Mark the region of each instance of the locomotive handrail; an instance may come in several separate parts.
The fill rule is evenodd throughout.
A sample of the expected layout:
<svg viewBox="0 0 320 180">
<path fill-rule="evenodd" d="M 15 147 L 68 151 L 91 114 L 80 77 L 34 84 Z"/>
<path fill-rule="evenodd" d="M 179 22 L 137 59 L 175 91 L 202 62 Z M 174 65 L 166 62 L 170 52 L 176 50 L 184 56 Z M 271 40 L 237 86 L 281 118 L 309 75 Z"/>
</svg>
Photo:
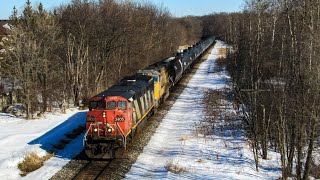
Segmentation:
<svg viewBox="0 0 320 180">
<path fill-rule="evenodd" d="M 88 132 L 91 130 L 91 126 L 95 123 L 90 123 L 90 125 L 84 136 L 83 143 L 84 146 L 85 144 L 86 140 L 87 142 L 87 138 Z"/>
<path fill-rule="evenodd" d="M 119 128 L 117 121 L 115 124 L 117 129 L 119 129 L 121 133 L 123 140 L 125 150 L 126 148 L 126 137 L 124 133 L 120 127 Z"/>
</svg>

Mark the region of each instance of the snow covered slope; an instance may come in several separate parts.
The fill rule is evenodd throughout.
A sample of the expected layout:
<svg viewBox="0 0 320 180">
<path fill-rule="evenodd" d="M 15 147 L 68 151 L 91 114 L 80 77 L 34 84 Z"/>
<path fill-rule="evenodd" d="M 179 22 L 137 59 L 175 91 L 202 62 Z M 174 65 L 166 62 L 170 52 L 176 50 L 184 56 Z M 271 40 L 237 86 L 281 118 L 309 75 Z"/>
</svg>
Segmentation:
<svg viewBox="0 0 320 180">
<path fill-rule="evenodd" d="M 17 167 L 18 163 L 22 161 L 25 155 L 30 152 L 36 152 L 39 156 L 44 155 L 46 151 L 52 150 L 52 145 L 57 143 L 64 138 L 64 134 L 74 129 L 80 125 L 85 123 L 85 116 L 86 112 L 72 109 L 65 114 L 58 112 L 47 114 L 42 118 L 34 120 L 27 120 L 15 117 L 4 113 L 0 113 L 0 179 L 17 179 L 21 178 L 19 174 L 20 172 Z M 69 160 L 77 154 L 82 151 L 82 136 L 75 139 L 62 150 L 56 152 L 56 155 L 46 162 L 43 167 L 27 175 L 24 179 L 48 179 L 64 166 Z"/>
<path fill-rule="evenodd" d="M 207 60 L 201 64 L 195 75 L 191 79 L 181 95 L 165 117 L 147 146 L 144 149 L 143 153 L 138 157 L 137 161 L 126 175 L 126 179 L 275 179 L 280 177 L 280 158 L 278 154 L 269 151 L 270 159 L 261 162 L 260 172 L 255 171 L 255 165 L 252 153 L 241 129 L 231 129 L 227 127 L 224 121 L 218 122 L 215 126 L 214 134 L 212 137 L 194 136 L 193 129 L 196 122 L 200 122 L 204 115 L 202 100 L 204 92 L 209 89 L 219 89 L 227 87 L 226 83 L 229 77 L 225 72 L 211 73 L 215 65 L 215 61 L 218 56 L 218 49 L 226 46 L 223 42 L 218 41 Z M 182 173 L 173 173 L 167 170 L 166 166 L 175 166 L 181 169 Z M 230 104 L 226 103 L 225 108 L 233 108 Z"/>
</svg>

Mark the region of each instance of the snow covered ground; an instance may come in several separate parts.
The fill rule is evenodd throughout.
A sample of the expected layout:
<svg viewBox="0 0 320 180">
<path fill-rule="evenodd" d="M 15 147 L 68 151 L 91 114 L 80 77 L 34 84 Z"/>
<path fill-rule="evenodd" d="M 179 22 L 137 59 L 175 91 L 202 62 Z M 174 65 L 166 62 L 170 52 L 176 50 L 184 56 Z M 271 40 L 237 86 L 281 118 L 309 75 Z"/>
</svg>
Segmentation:
<svg viewBox="0 0 320 180">
<path fill-rule="evenodd" d="M 217 122 L 214 132 L 214 135 L 208 138 L 200 135 L 194 137 L 194 126 L 196 122 L 200 122 L 204 115 L 202 100 L 204 92 L 209 89 L 219 89 L 227 87 L 228 75 L 224 72 L 213 73 L 216 58 L 218 57 L 218 48 L 227 46 L 223 42 L 218 41 L 207 60 L 201 64 L 195 75 L 191 79 L 181 95 L 177 100 L 164 119 L 151 139 L 149 143 L 144 149 L 131 169 L 126 175 L 126 179 L 276 179 L 281 176 L 280 163 L 280 158 L 279 154 L 269 151 L 269 160 L 261 160 L 259 172 L 255 171 L 255 165 L 253 156 L 248 143 L 242 130 L 228 127 L 225 121 Z M 185 171 L 181 173 L 173 173 L 167 170 L 167 165 L 173 165 Z M 232 108 L 230 104 L 226 103 L 225 108 Z"/>
<path fill-rule="evenodd" d="M 65 134 L 71 131 L 80 125 L 85 123 L 85 111 L 81 111 L 74 109 L 69 109 L 66 115 L 59 112 L 48 113 L 42 118 L 34 120 L 27 120 L 15 117 L 4 113 L 0 113 L 0 179 L 21 179 L 20 171 L 17 167 L 18 163 L 22 161 L 24 157 L 27 153 L 34 152 L 41 156 L 47 152 L 52 150 L 52 145 L 57 143 L 64 138 Z M 24 179 L 48 179 L 63 167 L 63 166 L 83 149 L 82 144 L 83 135 L 80 135 L 66 146 L 65 149 L 57 151 L 55 156 L 45 162 L 43 167 L 27 175 Z"/>
</svg>

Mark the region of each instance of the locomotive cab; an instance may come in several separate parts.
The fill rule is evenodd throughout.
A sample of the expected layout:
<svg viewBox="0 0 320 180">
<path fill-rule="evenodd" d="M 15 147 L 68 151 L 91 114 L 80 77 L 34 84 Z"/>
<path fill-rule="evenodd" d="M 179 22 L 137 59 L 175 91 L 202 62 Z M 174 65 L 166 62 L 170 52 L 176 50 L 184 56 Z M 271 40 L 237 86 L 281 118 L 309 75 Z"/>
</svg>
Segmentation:
<svg viewBox="0 0 320 180">
<path fill-rule="evenodd" d="M 131 102 L 129 102 L 124 98 L 115 96 L 117 97 L 110 97 L 104 98 L 98 101 L 89 101 L 89 111 L 87 114 L 87 119 L 86 124 L 88 131 L 89 127 L 95 125 L 97 129 L 90 130 L 87 135 L 95 134 L 98 136 L 101 134 L 107 137 L 112 135 L 114 136 L 120 133 L 114 132 L 117 128 L 109 126 L 115 126 L 116 122 L 121 129 L 126 129 L 131 123 L 129 115 L 132 110 L 131 106 Z M 128 133 L 125 130 L 124 133 Z"/>
<path fill-rule="evenodd" d="M 132 121 L 130 116 L 132 113 L 132 107 L 131 102 L 124 98 L 119 96 L 109 96 L 107 97 L 95 97 L 90 99 L 89 104 L 89 111 L 86 118 L 86 130 L 85 139 L 86 153 L 89 157 L 93 158 L 100 154 L 101 149 L 111 149 L 111 152 L 104 154 L 109 154 L 106 158 L 110 158 L 114 155 L 112 151 L 119 148 L 124 147 L 126 142 L 126 137 L 132 125 Z M 99 143 L 99 147 L 92 147 L 97 145 Z M 102 158 L 99 155 L 98 158 Z"/>
</svg>

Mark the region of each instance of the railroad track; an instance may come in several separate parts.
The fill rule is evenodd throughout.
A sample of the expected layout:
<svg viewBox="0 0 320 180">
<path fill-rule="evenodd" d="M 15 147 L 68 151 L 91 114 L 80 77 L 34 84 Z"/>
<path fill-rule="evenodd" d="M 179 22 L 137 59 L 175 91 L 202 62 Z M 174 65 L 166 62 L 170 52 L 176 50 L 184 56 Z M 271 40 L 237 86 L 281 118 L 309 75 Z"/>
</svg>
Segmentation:
<svg viewBox="0 0 320 180">
<path fill-rule="evenodd" d="M 71 179 L 76 180 L 94 180 L 103 177 L 100 177 L 102 174 L 112 161 L 113 160 L 105 160 L 101 161 L 95 160 L 91 160 L 80 170 L 76 176 Z"/>
</svg>

